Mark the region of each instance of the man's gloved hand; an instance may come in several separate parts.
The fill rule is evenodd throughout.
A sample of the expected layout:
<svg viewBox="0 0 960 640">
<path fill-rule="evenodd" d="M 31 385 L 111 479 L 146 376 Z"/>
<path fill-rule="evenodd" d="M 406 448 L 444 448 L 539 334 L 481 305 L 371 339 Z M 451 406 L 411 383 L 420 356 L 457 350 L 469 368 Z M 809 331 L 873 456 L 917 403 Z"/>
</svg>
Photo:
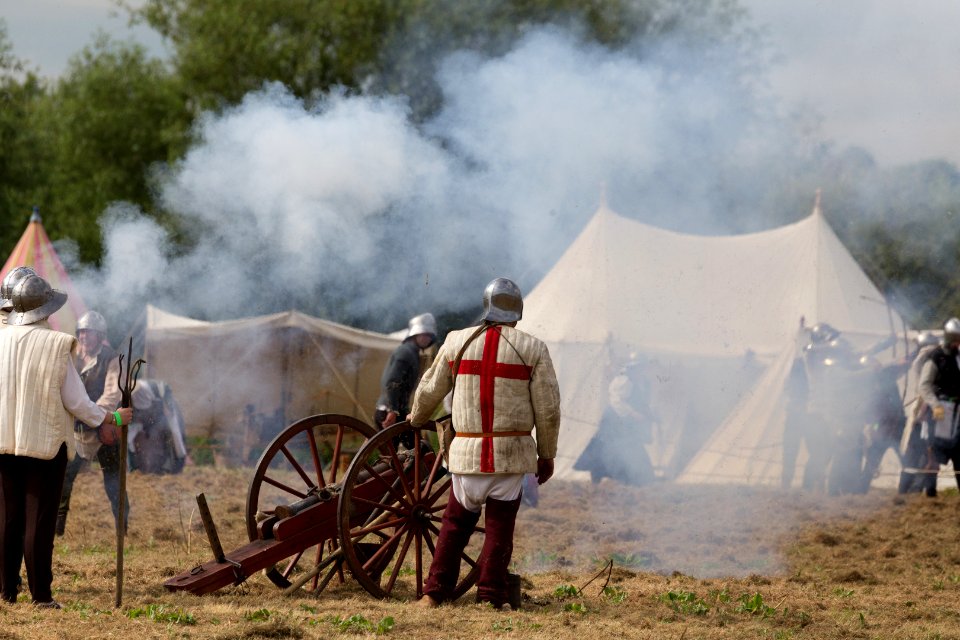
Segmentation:
<svg viewBox="0 0 960 640">
<path fill-rule="evenodd" d="M 548 481 L 554 472 L 554 460 L 552 459 L 538 458 L 537 465 L 537 471 L 536 476 L 538 481 L 538 485 L 541 485 Z"/>
<path fill-rule="evenodd" d="M 939 421 L 943 419 L 945 415 L 944 407 L 938 403 L 937 405 L 933 406 L 931 412 L 934 420 Z"/>
</svg>

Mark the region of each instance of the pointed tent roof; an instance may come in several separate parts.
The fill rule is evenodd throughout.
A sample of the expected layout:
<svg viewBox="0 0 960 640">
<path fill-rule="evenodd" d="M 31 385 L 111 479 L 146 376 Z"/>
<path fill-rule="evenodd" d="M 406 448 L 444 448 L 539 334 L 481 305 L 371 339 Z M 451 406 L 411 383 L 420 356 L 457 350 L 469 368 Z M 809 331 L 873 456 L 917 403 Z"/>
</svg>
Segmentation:
<svg viewBox="0 0 960 640">
<path fill-rule="evenodd" d="M 87 307 L 73 285 L 44 228 L 37 208 L 35 206 L 27 227 L 3 267 L 2 274 L 6 275 L 10 270 L 18 266 L 30 266 L 54 288 L 66 292 L 68 296 L 67 303 L 49 318 L 50 326 L 57 330 L 73 334 L 75 330 L 77 320 L 87 311 Z"/>
<path fill-rule="evenodd" d="M 550 272 L 525 299 L 525 312 L 521 327 L 548 343 L 559 374 L 563 401 L 561 447 L 557 461 L 557 477 L 573 476 L 572 465 L 594 433 L 606 401 L 606 386 L 614 367 L 622 363 L 628 351 L 684 357 L 741 359 L 749 350 L 769 364 L 794 345 L 801 317 L 810 325 L 825 320 L 852 338 L 871 343 L 902 328 L 902 322 L 836 236 L 821 213 L 818 200 L 811 215 L 795 223 L 763 232 L 728 236 L 699 236 L 669 231 L 624 218 L 603 204 Z"/>
<path fill-rule="evenodd" d="M 549 273 L 526 298 L 524 325 L 547 342 L 603 343 L 609 339 L 629 342 L 636 349 L 718 356 L 739 356 L 748 348 L 758 354 L 774 356 L 795 337 L 800 317 L 804 317 L 808 325 L 824 321 L 846 332 L 878 337 L 891 334 L 891 317 L 882 296 L 830 228 L 817 205 L 809 216 L 796 223 L 757 233 L 728 236 L 698 236 L 673 232 L 627 219 L 602 206 Z"/>
</svg>

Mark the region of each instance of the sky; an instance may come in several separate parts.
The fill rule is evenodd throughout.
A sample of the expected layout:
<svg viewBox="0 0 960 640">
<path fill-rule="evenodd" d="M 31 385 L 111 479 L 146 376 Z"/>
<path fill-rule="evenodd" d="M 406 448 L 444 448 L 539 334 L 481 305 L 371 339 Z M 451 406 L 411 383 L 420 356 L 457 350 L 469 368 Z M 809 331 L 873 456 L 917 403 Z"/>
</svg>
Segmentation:
<svg viewBox="0 0 960 640">
<path fill-rule="evenodd" d="M 824 134 L 842 146 L 853 145 L 867 148 L 882 165 L 900 164 L 942 156 L 960 164 L 960 41 L 956 31 L 960 21 L 960 3 L 955 0 L 844 0 L 837 2 L 806 0 L 740 0 L 753 12 L 756 22 L 767 30 L 769 40 L 782 59 L 770 78 L 774 91 L 788 102 L 811 105 L 821 115 Z"/>
<path fill-rule="evenodd" d="M 960 2 L 953 0 L 845 0 L 841 2 L 782 0 L 740 0 L 754 15 L 756 24 L 766 30 L 770 42 L 780 61 L 769 77 L 773 90 L 790 104 L 817 112 L 824 135 L 840 146 L 856 145 L 867 149 L 884 166 L 942 157 L 960 163 L 960 42 L 955 30 L 960 23 Z M 142 27 L 131 31 L 110 0 L 0 0 L 0 13 L 6 21 L 16 54 L 37 66 L 44 74 L 55 75 L 63 71 L 70 56 L 89 43 L 98 27 L 121 37 L 131 36 L 159 55 L 163 53 L 162 41 L 151 30 Z"/>
</svg>

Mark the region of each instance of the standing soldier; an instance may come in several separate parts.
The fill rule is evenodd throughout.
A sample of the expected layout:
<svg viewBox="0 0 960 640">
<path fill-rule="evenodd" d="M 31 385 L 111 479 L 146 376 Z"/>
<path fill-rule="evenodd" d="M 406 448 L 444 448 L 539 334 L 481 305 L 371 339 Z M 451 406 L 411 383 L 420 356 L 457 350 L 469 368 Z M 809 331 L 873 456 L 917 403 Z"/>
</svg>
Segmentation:
<svg viewBox="0 0 960 640">
<path fill-rule="evenodd" d="M 942 345 L 932 352 L 922 367 L 919 382 L 919 393 L 924 402 L 930 409 L 931 420 L 924 438 L 927 444 L 927 477 L 923 484 L 928 497 L 937 497 L 937 475 L 940 465 L 952 460 L 958 484 L 960 488 L 960 442 L 957 431 L 957 413 L 960 400 L 960 367 L 957 362 L 960 351 L 960 319 L 954 317 L 945 322 Z"/>
<path fill-rule="evenodd" d="M 417 389 L 410 421 L 415 425 L 424 424 L 447 393 L 453 391 L 452 418 L 456 433 L 446 459 L 452 483 L 434 556 L 420 606 L 433 607 L 448 599 L 459 578 L 460 558 L 485 506 L 485 540 L 479 561 L 478 600 L 499 608 L 508 607 L 507 572 L 513 549 L 513 537 L 524 475 L 535 472 L 540 485 L 552 477 L 559 430 L 560 402 L 558 383 L 548 349 L 542 341 L 515 328 L 522 315 L 522 296 L 516 284 L 507 278 L 496 278 L 484 289 L 482 325 L 450 333 Z"/>
<path fill-rule="evenodd" d="M 79 344 L 79 352 L 76 362 L 80 376 L 89 398 L 106 411 L 112 412 L 120 405 L 121 393 L 118 385 L 119 371 L 119 357 L 106 342 L 107 325 L 102 315 L 95 311 L 88 311 L 78 320 L 76 333 Z M 119 505 L 120 444 L 117 439 L 115 430 L 108 426 L 102 429 L 90 427 L 78 420 L 75 424 L 75 438 L 78 455 L 67 466 L 56 524 L 56 534 L 60 536 L 64 534 L 71 496 L 76 477 L 84 469 L 89 468 L 89 460 L 96 456 L 103 474 L 103 483 L 116 523 Z M 125 525 L 129 514 L 129 502 L 125 498 Z"/>
<path fill-rule="evenodd" d="M 381 381 L 381 391 L 374 416 L 375 423 L 381 429 L 391 426 L 409 414 L 412 394 L 418 384 L 420 369 L 420 351 L 431 346 L 436 339 L 437 328 L 434 316 L 428 312 L 409 319 L 407 335 L 403 341 L 393 352 L 382 374 Z"/>
<path fill-rule="evenodd" d="M 8 327 L 0 332 L 0 377 L 4 381 L 0 391 L 0 547 L 0 594 L 7 603 L 16 603 L 21 563 L 25 562 L 32 601 L 38 607 L 59 609 L 60 605 L 52 598 L 52 558 L 56 514 L 75 418 L 90 425 L 125 424 L 133 417 L 131 408 L 109 413 L 89 400 L 72 361 L 76 338 L 50 329 L 45 320 L 66 302 L 67 294 L 52 289 L 43 278 L 32 274 L 21 280 L 12 290 L 12 310 L 8 318 Z"/>
<path fill-rule="evenodd" d="M 908 371 L 908 380 L 913 380 L 916 393 L 912 410 L 904 429 L 900 445 L 901 458 L 903 463 L 898 489 L 899 493 L 923 492 L 927 484 L 928 449 L 925 436 L 930 420 L 930 410 L 919 394 L 919 384 L 920 374 L 929 357 L 940 348 L 940 339 L 931 331 L 923 331 L 916 337 L 918 350 Z"/>
</svg>

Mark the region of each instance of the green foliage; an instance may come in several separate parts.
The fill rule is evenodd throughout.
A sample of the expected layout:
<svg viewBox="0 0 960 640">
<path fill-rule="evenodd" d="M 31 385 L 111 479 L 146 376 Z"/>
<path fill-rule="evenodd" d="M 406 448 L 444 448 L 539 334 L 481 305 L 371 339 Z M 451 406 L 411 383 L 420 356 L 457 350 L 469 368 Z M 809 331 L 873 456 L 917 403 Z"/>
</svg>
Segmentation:
<svg viewBox="0 0 960 640">
<path fill-rule="evenodd" d="M 502 620 L 496 620 L 491 623 L 491 628 L 493 631 L 504 632 L 510 632 L 516 630 L 536 630 L 541 629 L 543 625 L 539 623 L 534 623 L 526 622 L 520 619 L 515 620 L 511 618 L 507 618 Z"/>
<path fill-rule="evenodd" d="M 603 588 L 602 592 L 602 596 L 614 604 L 619 604 L 626 600 L 628 594 L 622 587 L 618 586 L 608 585 Z"/>
<path fill-rule="evenodd" d="M 670 591 L 660 596 L 660 600 L 666 604 L 672 609 L 678 613 L 698 615 L 704 615 L 708 613 L 710 609 L 702 599 L 698 597 L 694 592 L 682 591 Z"/>
<path fill-rule="evenodd" d="M 586 614 L 588 610 L 584 604 L 579 602 L 573 602 L 569 603 L 565 603 L 563 609 L 564 611 L 569 612 L 580 614 Z"/>
<path fill-rule="evenodd" d="M 390 632 L 393 628 L 395 624 L 394 618 L 390 616 L 385 617 L 375 624 L 368 620 L 362 614 L 355 614 L 347 618 L 341 618 L 337 616 L 329 616 L 323 619 L 330 623 L 342 633 L 373 633 L 377 635 L 384 635 Z"/>
<path fill-rule="evenodd" d="M 731 598 L 730 594 L 726 588 L 720 590 L 711 590 L 708 595 L 710 599 L 717 603 L 726 603 L 730 602 Z"/>
<path fill-rule="evenodd" d="M 597 566 L 604 566 L 608 564 L 612 561 L 616 566 L 632 569 L 637 569 L 646 568 L 652 565 L 652 558 L 649 553 L 640 552 L 627 554 L 621 553 L 613 553 L 608 556 L 597 556 L 592 559 L 592 563 Z"/>
<path fill-rule="evenodd" d="M 52 238 L 65 236 L 77 241 L 81 260 L 92 262 L 100 257 L 100 229 L 95 220 L 112 202 L 121 201 L 132 203 L 149 213 L 153 208 L 150 170 L 154 164 L 170 161 L 185 148 L 189 120 L 177 81 L 158 60 L 149 60 L 142 46 L 114 42 L 102 35 L 93 45 L 72 58 L 66 73 L 36 109 L 34 126 L 47 133 L 46 148 L 51 152 L 50 165 L 44 177 L 44 189 L 38 203 Z"/>
<path fill-rule="evenodd" d="M 43 143 L 44 131 L 34 125 L 34 116 L 38 103 L 43 99 L 46 89 L 34 72 L 27 69 L 25 63 L 14 55 L 7 33 L 6 23 L 0 18 L 0 150 L 0 249 L 5 249 L 3 260 L 16 243 L 26 226 L 33 205 L 37 203 L 39 178 L 47 171 L 49 158 L 46 147 Z"/>
<path fill-rule="evenodd" d="M 764 618 L 772 616 L 776 614 L 776 609 L 765 604 L 762 595 L 758 592 L 752 595 L 746 594 L 740 595 L 739 604 L 735 610 L 739 613 L 746 613 L 760 616 Z"/>
<path fill-rule="evenodd" d="M 835 595 L 841 598 L 848 598 L 855 594 L 853 590 L 846 589 L 842 587 L 837 587 L 834 591 L 834 595 Z"/>
<path fill-rule="evenodd" d="M 218 109 L 238 103 L 247 93 L 259 89 L 267 82 L 282 82 L 296 97 L 307 98 L 338 86 L 358 88 L 378 58 L 381 44 L 398 21 L 408 2 L 389 0 L 356 0 L 318 3 L 311 0 L 288 0 L 284 2 L 265 0 L 149 0 L 133 13 L 134 18 L 154 28 L 173 48 L 173 64 L 186 92 L 199 109 Z"/>
<path fill-rule="evenodd" d="M 137 619 L 143 617 L 155 622 L 174 624 L 192 625 L 196 624 L 196 620 L 193 615 L 180 609 L 170 609 L 164 605 L 151 604 L 144 606 L 130 609 L 126 612 L 126 616 L 131 619 Z"/>
<path fill-rule="evenodd" d="M 195 465 L 202 466 L 210 466 L 215 465 L 214 452 L 221 443 L 217 439 L 204 436 L 187 436 L 186 440 L 186 444 Z"/>
<path fill-rule="evenodd" d="M 576 587 L 572 585 L 562 585 L 555 588 L 553 596 L 559 599 L 565 599 L 580 596 L 580 590 Z"/>
<path fill-rule="evenodd" d="M 267 621 L 271 618 L 272 612 L 268 609 L 262 608 L 257 610 L 244 613 L 244 619 L 249 621 L 260 622 Z"/>
</svg>

